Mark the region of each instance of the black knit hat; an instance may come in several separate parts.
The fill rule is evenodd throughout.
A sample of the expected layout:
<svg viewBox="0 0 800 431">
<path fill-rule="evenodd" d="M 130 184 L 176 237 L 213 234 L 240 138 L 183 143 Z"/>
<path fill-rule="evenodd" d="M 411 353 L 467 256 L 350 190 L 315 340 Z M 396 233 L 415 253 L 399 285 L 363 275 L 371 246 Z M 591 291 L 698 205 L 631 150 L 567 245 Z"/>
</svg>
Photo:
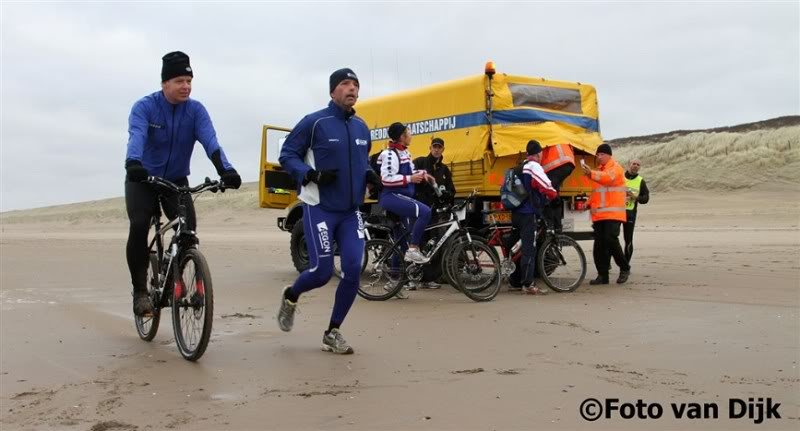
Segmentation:
<svg viewBox="0 0 800 431">
<path fill-rule="evenodd" d="M 399 122 L 395 122 L 389 126 L 388 130 L 388 134 L 391 140 L 397 142 L 403 134 L 407 129 L 405 125 Z"/>
<path fill-rule="evenodd" d="M 439 145 L 443 147 L 444 147 L 444 142 L 442 138 L 437 137 L 432 139 L 431 143 L 432 147 L 434 145 Z"/>
<path fill-rule="evenodd" d="M 347 79 L 353 79 L 360 87 L 360 84 L 357 75 L 349 68 L 343 68 L 333 72 L 330 76 L 330 93 L 332 93 L 339 83 Z"/>
<path fill-rule="evenodd" d="M 602 153 L 610 155 L 612 155 L 612 150 L 609 144 L 602 144 L 597 148 L 596 153 Z"/>
<path fill-rule="evenodd" d="M 162 82 L 172 79 L 179 76 L 189 76 L 193 77 L 193 71 L 190 65 L 189 56 L 184 53 L 179 51 L 175 51 L 167 54 L 162 57 L 162 67 L 161 76 Z"/>
<path fill-rule="evenodd" d="M 535 140 L 530 140 L 527 144 L 526 150 L 528 155 L 534 155 L 542 152 L 542 148 L 539 142 Z"/>
</svg>

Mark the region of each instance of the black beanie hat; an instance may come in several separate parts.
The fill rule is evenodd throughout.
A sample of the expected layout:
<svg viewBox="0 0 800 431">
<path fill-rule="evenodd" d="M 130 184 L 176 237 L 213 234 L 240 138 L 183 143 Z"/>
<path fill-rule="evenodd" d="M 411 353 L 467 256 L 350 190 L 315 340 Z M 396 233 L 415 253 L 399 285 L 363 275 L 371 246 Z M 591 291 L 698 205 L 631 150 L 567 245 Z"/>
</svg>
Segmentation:
<svg viewBox="0 0 800 431">
<path fill-rule="evenodd" d="M 539 142 L 535 140 L 530 140 L 527 145 L 526 151 L 527 150 L 527 155 L 534 155 L 539 153 L 543 150 Z"/>
<path fill-rule="evenodd" d="M 395 122 L 389 126 L 388 130 L 388 134 L 391 140 L 397 142 L 406 130 L 408 128 L 403 124 L 399 122 Z"/>
<path fill-rule="evenodd" d="M 355 81 L 360 85 L 358 78 L 354 72 L 349 68 L 343 68 L 333 72 L 330 76 L 330 89 L 329 93 L 332 93 L 339 83 L 347 79 L 351 79 Z"/>
<path fill-rule="evenodd" d="M 162 82 L 172 79 L 179 76 L 193 76 L 193 72 L 190 65 L 189 56 L 184 53 L 179 51 L 175 51 L 167 54 L 162 57 L 162 67 L 161 76 Z"/>
<path fill-rule="evenodd" d="M 444 142 L 442 138 L 436 137 L 437 138 L 433 138 L 431 142 L 431 145 L 439 145 L 443 147 L 444 147 Z"/>
<path fill-rule="evenodd" d="M 612 155 L 612 150 L 609 144 L 602 144 L 597 148 L 596 153 L 602 153 L 610 155 Z"/>
</svg>

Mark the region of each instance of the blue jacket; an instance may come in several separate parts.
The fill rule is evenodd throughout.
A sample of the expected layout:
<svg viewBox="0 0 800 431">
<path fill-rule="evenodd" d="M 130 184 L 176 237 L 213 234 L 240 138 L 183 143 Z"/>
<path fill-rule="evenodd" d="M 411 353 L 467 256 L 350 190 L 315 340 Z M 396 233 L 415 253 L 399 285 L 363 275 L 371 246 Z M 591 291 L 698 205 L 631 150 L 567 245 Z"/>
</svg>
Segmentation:
<svg viewBox="0 0 800 431">
<path fill-rule="evenodd" d="M 286 139 L 281 149 L 279 160 L 280 164 L 298 185 L 298 198 L 307 204 L 314 206 L 319 205 L 323 210 L 340 212 L 356 210 L 363 202 L 366 186 L 366 175 L 371 169 L 368 162 L 368 156 L 371 145 L 369 129 L 365 122 L 352 112 L 347 113 L 331 101 L 327 108 L 305 116 L 293 129 Z M 312 182 L 302 185 L 305 176 L 310 169 L 321 170 L 337 170 L 335 182 L 320 186 Z"/>
<path fill-rule="evenodd" d="M 187 177 L 190 173 L 190 162 L 195 142 L 199 141 L 203 146 L 209 159 L 218 150 L 224 170 L 233 170 L 217 140 L 216 133 L 208 113 L 200 102 L 190 99 L 185 102 L 175 105 L 168 102 L 160 90 L 142 98 L 134 104 L 129 117 L 129 140 L 127 146 L 126 160 L 136 160 L 141 162 L 150 175 L 162 177 L 172 181 Z"/>
</svg>

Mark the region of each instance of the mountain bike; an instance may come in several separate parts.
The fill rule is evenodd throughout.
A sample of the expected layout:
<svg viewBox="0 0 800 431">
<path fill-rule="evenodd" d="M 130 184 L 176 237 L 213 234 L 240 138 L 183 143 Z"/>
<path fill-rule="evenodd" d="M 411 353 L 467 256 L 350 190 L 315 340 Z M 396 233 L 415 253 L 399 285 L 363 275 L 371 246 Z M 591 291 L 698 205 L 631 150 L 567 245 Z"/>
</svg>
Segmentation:
<svg viewBox="0 0 800 431">
<path fill-rule="evenodd" d="M 477 237 L 473 237 L 463 224 L 466 217 L 466 206 L 474 197 L 477 192 L 473 192 L 467 199 L 459 204 L 445 206 L 436 210 L 438 214 L 445 216 L 427 226 L 425 231 L 445 230 L 443 234 L 433 236 L 420 250 L 429 261 L 441 251 L 443 264 L 448 268 L 449 282 L 473 301 L 489 301 L 498 294 L 500 286 L 499 259 L 495 250 Z M 411 233 L 408 229 L 397 238 L 389 234 L 387 239 L 376 237 L 365 242 L 364 268 L 358 290 L 359 295 L 370 300 L 385 300 L 394 296 L 409 282 L 418 282 L 422 280 L 424 264 L 404 262 L 405 245 Z"/>
<path fill-rule="evenodd" d="M 543 220 L 538 218 L 536 237 L 536 274 L 552 289 L 559 292 L 567 292 L 576 290 L 584 280 L 586 273 L 586 259 L 583 250 L 575 240 L 566 235 L 560 234 L 549 228 Z M 500 264 L 502 277 L 506 279 L 516 270 L 521 254 L 521 239 L 514 235 L 512 225 L 500 225 L 493 214 L 489 214 L 490 224 L 487 229 L 488 244 L 493 247 L 500 247 L 503 258 Z"/>
<path fill-rule="evenodd" d="M 178 196 L 178 215 L 162 225 L 161 216 L 161 204 L 157 205 L 157 211 L 151 222 L 151 229 L 153 236 L 149 243 L 149 262 L 147 276 L 147 290 L 153 305 L 153 316 L 135 316 L 135 325 L 139 336 L 142 340 L 151 341 L 155 336 L 159 326 L 162 308 L 171 307 L 174 336 L 179 351 L 186 360 L 195 361 L 203 355 L 207 347 L 212 329 L 213 311 L 213 289 L 211 275 L 206 259 L 197 247 L 198 240 L 195 232 L 188 229 L 186 208 L 183 201 L 206 191 L 216 192 L 225 190 L 223 182 L 206 179 L 204 183 L 194 187 L 179 186 L 165 179 L 156 177 L 149 177 L 145 182 L 153 185 L 159 193 L 159 201 L 167 194 Z M 174 231 L 169 244 L 165 247 L 164 238 L 170 229 Z"/>
</svg>

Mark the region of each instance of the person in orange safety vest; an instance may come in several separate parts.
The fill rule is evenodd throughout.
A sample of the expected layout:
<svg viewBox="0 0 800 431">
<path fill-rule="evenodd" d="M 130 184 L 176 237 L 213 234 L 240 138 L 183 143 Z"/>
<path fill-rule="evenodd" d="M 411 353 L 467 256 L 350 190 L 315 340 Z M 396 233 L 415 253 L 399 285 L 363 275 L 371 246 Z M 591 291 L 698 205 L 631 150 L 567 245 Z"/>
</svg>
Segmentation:
<svg viewBox="0 0 800 431">
<path fill-rule="evenodd" d="M 553 188 L 559 192 L 561 185 L 567 177 L 571 174 L 575 167 L 575 163 L 574 152 L 570 144 L 565 143 L 543 148 L 542 155 L 541 166 L 550 180 Z M 559 198 L 551 200 L 543 209 L 543 217 L 550 226 L 558 232 L 562 231 L 563 205 L 563 200 Z"/>
<path fill-rule="evenodd" d="M 593 170 L 586 165 L 582 165 L 583 172 L 592 180 L 592 192 L 589 203 L 594 234 L 593 256 L 598 274 L 597 278 L 590 281 L 590 285 L 608 284 L 612 256 L 620 271 L 617 283 L 621 284 L 626 282 L 630 274 L 630 266 L 626 259 L 619 241 L 621 224 L 626 221 L 626 190 L 624 170 L 612 157 L 612 148 L 607 144 L 601 144 L 596 151 L 598 169 Z"/>
</svg>

